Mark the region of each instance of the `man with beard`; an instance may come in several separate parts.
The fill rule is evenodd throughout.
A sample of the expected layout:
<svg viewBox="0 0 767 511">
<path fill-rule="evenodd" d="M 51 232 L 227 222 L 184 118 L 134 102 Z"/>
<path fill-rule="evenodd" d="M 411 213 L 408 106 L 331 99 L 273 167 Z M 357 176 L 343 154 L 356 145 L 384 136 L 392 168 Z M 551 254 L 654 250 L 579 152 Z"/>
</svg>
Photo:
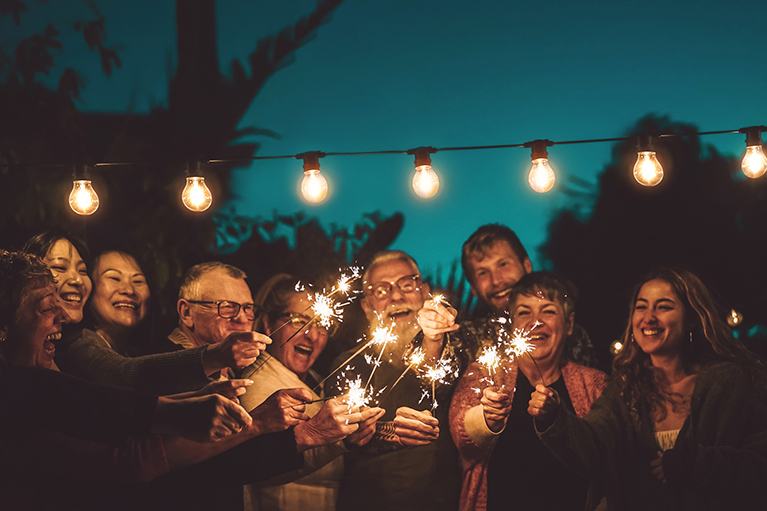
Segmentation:
<svg viewBox="0 0 767 511">
<path fill-rule="evenodd" d="M 426 341 L 442 342 L 447 336 L 449 345 L 453 347 L 461 362 L 462 370 L 475 360 L 482 348 L 493 344 L 497 338 L 498 325 L 493 319 L 505 314 L 512 286 L 524 275 L 533 272 L 532 264 L 524 247 L 514 231 L 500 224 L 489 224 L 479 227 L 463 244 L 461 261 L 464 274 L 470 285 L 471 293 L 479 299 L 481 305 L 488 313 L 456 324 L 440 305 L 427 300 L 417 317 Z M 596 366 L 593 346 L 586 332 L 577 323 L 565 343 L 564 357 L 580 364 L 590 367 Z"/>
<path fill-rule="evenodd" d="M 393 510 L 444 510 L 456 508 L 460 481 L 460 465 L 457 453 L 449 434 L 439 435 L 439 424 L 447 433 L 448 407 L 452 393 L 452 385 L 437 386 L 436 409 L 432 411 L 431 385 L 425 386 L 430 394 L 424 394 L 424 387 L 413 368 L 400 377 L 408 366 L 405 355 L 417 347 L 423 350 L 426 364 L 436 362 L 446 350 L 442 340 L 421 339 L 416 347 L 412 341 L 419 330 L 416 314 L 429 300 L 430 288 L 422 279 L 418 266 L 411 256 L 401 251 L 385 251 L 375 256 L 363 276 L 364 296 L 360 303 L 370 324 L 370 334 L 383 331 L 390 333 L 390 342 L 383 347 L 375 343 L 344 366 L 327 390 L 330 395 L 346 392 L 348 382 L 360 377 L 363 386 L 369 378 L 376 402 L 387 412 L 378 423 L 375 437 L 368 445 L 345 455 L 345 471 L 339 491 L 338 510 L 355 510 L 362 506 L 368 509 Z M 333 367 L 337 367 L 359 348 L 355 348 L 339 356 Z M 454 322 L 456 312 L 443 309 L 445 314 Z"/>
</svg>

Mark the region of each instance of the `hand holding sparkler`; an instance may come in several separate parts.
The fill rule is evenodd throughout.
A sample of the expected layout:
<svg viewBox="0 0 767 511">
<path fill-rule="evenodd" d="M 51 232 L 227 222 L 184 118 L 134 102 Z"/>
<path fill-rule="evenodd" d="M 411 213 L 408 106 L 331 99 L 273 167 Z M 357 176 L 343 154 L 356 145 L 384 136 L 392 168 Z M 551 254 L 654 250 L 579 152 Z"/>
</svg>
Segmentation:
<svg viewBox="0 0 767 511">
<path fill-rule="evenodd" d="M 250 412 L 253 422 L 252 426 L 256 429 L 258 434 L 262 434 L 282 431 L 310 419 L 305 413 L 306 403 L 312 401 L 312 395 L 308 390 L 300 388 L 278 390 L 271 395 L 260 405 Z"/>
<path fill-rule="evenodd" d="M 368 408 L 361 410 L 364 419 L 359 423 L 359 428 L 353 433 L 348 436 L 344 441 L 349 446 L 360 447 L 365 445 L 372 439 L 376 429 L 376 423 L 385 413 L 384 409 L 376 407 L 377 408 Z"/>
<path fill-rule="evenodd" d="M 542 384 L 538 384 L 531 396 L 528 408 L 528 412 L 539 424 L 539 430 L 545 430 L 553 423 L 556 413 L 561 402 L 559 395 L 555 390 Z"/>
<path fill-rule="evenodd" d="M 414 446 L 425 445 L 437 439 L 439 435 L 439 421 L 428 411 L 420 411 L 406 407 L 401 407 L 397 409 L 395 418 L 393 422 L 395 438 L 392 440 L 404 446 Z"/>
<path fill-rule="evenodd" d="M 485 421 L 490 430 L 496 433 L 502 430 L 511 411 L 512 399 L 505 389 L 501 389 L 497 391 L 490 387 L 486 387 L 483 391 L 480 403 L 482 406 Z"/>
<path fill-rule="evenodd" d="M 253 364 L 260 353 L 266 349 L 266 345 L 272 342 L 271 338 L 261 333 L 250 331 L 232 332 L 221 342 L 208 345 L 203 355 L 203 368 L 207 376 L 211 374 L 226 368 L 241 369 Z"/>
<path fill-rule="evenodd" d="M 457 316 L 457 312 L 445 299 L 442 295 L 435 295 L 425 301 L 423 306 L 416 315 L 418 323 L 424 334 L 425 341 L 441 342 L 445 333 L 457 330 L 460 326 L 455 321 Z"/>
<path fill-rule="evenodd" d="M 359 429 L 359 425 L 382 411 L 378 408 L 372 408 L 361 411 L 350 413 L 348 403 L 339 398 L 334 398 L 327 401 L 316 415 L 307 421 L 297 425 L 294 429 L 298 450 L 302 451 L 312 448 L 337 442 L 345 438 Z"/>
</svg>

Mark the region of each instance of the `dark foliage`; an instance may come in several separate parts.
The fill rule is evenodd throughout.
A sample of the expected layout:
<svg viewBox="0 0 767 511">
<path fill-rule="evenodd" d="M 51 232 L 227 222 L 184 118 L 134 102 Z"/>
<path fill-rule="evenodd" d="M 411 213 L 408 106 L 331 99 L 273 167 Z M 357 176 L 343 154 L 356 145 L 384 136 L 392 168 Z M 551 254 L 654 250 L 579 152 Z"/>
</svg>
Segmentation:
<svg viewBox="0 0 767 511">
<path fill-rule="evenodd" d="M 608 367 L 611 357 L 606 350 L 611 342 L 619 337 L 626 324 L 630 291 L 633 284 L 649 269 L 662 265 L 681 265 L 696 273 L 715 293 L 727 313 L 732 307 L 743 313 L 745 320 L 739 331 L 742 337 L 759 325 L 767 325 L 767 268 L 763 263 L 767 257 L 767 244 L 764 237 L 767 220 L 767 184 L 764 178 L 749 181 L 740 174 L 739 161 L 723 157 L 713 147 L 701 145 L 693 126 L 672 122 L 666 118 L 650 116 L 639 121 L 630 135 L 645 133 L 685 135 L 680 137 L 664 138 L 657 148 L 658 157 L 665 169 L 665 179 L 655 188 L 644 188 L 634 180 L 631 173 L 636 156 L 636 141 L 628 141 L 615 146 L 613 160 L 601 175 L 599 192 L 592 214 L 585 219 L 573 211 L 562 211 L 549 226 L 549 239 L 541 251 L 555 270 L 567 276 L 580 288 L 578 320 L 591 335 L 602 364 Z M 766 343 L 753 339 L 751 346 L 763 352 Z"/>
</svg>

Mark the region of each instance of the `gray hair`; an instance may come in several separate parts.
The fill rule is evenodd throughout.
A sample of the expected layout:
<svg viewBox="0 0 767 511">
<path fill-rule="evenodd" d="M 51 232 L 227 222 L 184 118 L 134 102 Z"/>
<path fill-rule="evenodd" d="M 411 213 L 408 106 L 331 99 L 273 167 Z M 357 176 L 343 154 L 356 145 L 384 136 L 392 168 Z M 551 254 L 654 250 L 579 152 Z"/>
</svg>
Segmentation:
<svg viewBox="0 0 767 511">
<path fill-rule="evenodd" d="M 363 283 L 368 285 L 370 276 L 376 267 L 394 261 L 402 261 L 412 266 L 415 273 L 420 273 L 419 267 L 413 257 L 403 251 L 397 250 L 389 250 L 376 253 L 372 260 L 363 273 Z"/>
<path fill-rule="evenodd" d="M 211 261 L 198 264 L 191 267 L 186 273 L 183 278 L 180 286 L 178 298 L 188 300 L 202 300 L 202 292 L 200 284 L 201 278 L 207 273 L 218 270 L 235 279 L 247 279 L 246 273 L 238 268 L 228 264 L 216 261 Z"/>
</svg>

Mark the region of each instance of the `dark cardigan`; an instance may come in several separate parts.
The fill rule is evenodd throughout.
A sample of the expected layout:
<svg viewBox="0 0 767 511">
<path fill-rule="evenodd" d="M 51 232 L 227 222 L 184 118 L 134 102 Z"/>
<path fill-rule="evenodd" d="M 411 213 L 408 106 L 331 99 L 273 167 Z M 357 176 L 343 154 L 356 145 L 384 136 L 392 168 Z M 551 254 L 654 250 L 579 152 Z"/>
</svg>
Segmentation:
<svg viewBox="0 0 767 511">
<path fill-rule="evenodd" d="M 588 473 L 592 481 L 592 508 L 600 494 L 606 496 L 609 510 L 696 510 L 745 509 L 764 510 L 767 506 L 767 389 L 756 389 L 747 372 L 734 363 L 720 362 L 703 367 L 697 377 L 691 400 L 691 411 L 679 434 L 674 448 L 663 453 L 663 471 L 668 484 L 662 484 L 651 474 L 650 463 L 658 453 L 648 408 L 639 408 L 640 424 L 633 420 L 615 382 L 611 383 L 586 416 L 580 419 L 561 407 L 552 426 L 538 434 L 544 443 L 570 468 Z"/>
</svg>

